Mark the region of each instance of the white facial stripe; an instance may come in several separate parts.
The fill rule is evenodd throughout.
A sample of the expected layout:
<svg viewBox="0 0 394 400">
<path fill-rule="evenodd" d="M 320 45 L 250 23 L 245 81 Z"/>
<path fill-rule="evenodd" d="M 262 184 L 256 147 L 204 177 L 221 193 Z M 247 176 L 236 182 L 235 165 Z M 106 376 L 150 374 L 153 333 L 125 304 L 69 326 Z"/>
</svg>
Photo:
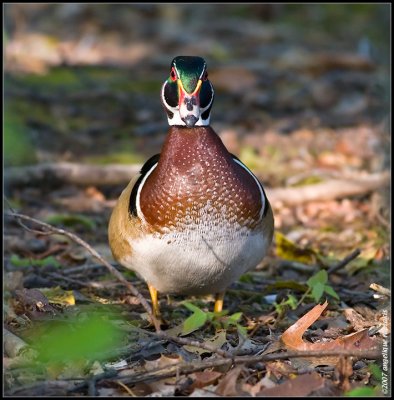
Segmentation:
<svg viewBox="0 0 394 400">
<path fill-rule="evenodd" d="M 266 200 L 265 197 L 261 184 L 256 177 L 243 163 L 238 160 L 234 158 L 232 159 L 243 168 L 252 176 L 256 183 L 259 189 L 261 196 L 262 206 L 260 211 L 259 220 L 263 219 L 262 218 L 265 207 Z"/>
<path fill-rule="evenodd" d="M 179 79 L 180 75 L 177 68 L 175 63 L 174 62 L 174 67 L 176 71 L 177 77 L 177 79 Z"/>
<path fill-rule="evenodd" d="M 140 205 L 140 194 L 142 189 L 145 182 L 148 177 L 156 167 L 158 163 L 155 163 L 151 168 L 146 174 L 140 184 L 138 188 L 136 199 L 136 204 L 137 214 L 140 219 L 145 223 L 146 223 L 146 221 L 142 212 Z"/>
<path fill-rule="evenodd" d="M 204 67 L 200 76 L 199 79 L 201 79 L 206 70 L 206 63 L 204 63 Z"/>
<path fill-rule="evenodd" d="M 163 103 L 168 110 L 173 113 L 173 117 L 171 119 L 168 115 L 168 122 L 170 126 L 177 125 L 186 126 L 185 122 L 181 118 L 180 114 L 179 105 L 175 107 L 170 106 L 166 101 L 164 94 L 164 89 L 167 82 L 164 82 L 161 91 L 161 95 Z M 201 116 L 212 104 L 214 97 L 214 92 L 212 84 L 209 82 L 211 87 L 212 93 L 212 97 L 210 103 L 205 107 L 200 109 L 200 116 L 198 120 L 195 124 L 195 126 L 208 126 L 210 123 L 210 113 L 207 119 L 203 119 Z"/>
</svg>

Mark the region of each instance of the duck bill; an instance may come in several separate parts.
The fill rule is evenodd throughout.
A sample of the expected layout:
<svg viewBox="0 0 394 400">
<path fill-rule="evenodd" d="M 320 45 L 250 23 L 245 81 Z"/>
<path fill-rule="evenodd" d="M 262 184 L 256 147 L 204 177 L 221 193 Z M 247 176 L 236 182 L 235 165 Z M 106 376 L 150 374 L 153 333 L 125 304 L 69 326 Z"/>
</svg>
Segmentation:
<svg viewBox="0 0 394 400">
<path fill-rule="evenodd" d="M 185 123 L 188 128 L 192 127 L 196 124 L 200 117 L 200 105 L 199 94 L 202 82 L 203 81 L 199 80 L 195 89 L 191 94 L 187 93 L 184 88 L 181 81 L 178 79 L 179 95 L 179 112 L 181 120 Z"/>
</svg>

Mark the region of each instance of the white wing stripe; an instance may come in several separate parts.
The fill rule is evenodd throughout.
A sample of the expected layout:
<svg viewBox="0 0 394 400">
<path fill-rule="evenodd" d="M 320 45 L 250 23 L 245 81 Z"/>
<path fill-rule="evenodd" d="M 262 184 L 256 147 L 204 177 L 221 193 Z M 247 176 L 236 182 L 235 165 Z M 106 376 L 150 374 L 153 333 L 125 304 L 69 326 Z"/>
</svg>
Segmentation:
<svg viewBox="0 0 394 400">
<path fill-rule="evenodd" d="M 138 188 L 136 199 L 136 204 L 137 214 L 140 219 L 145 223 L 146 223 L 146 221 L 141 209 L 140 204 L 140 194 L 144 184 L 149 175 L 151 174 L 156 167 L 158 163 L 155 163 L 151 168 L 145 175 L 142 180 Z"/>
<path fill-rule="evenodd" d="M 259 220 L 261 220 L 262 219 L 266 204 L 266 200 L 264 192 L 262 188 L 261 184 L 253 173 L 239 160 L 235 158 L 232 159 L 243 168 L 252 176 L 256 183 L 259 189 L 261 196 L 262 206 L 260 211 Z"/>
</svg>

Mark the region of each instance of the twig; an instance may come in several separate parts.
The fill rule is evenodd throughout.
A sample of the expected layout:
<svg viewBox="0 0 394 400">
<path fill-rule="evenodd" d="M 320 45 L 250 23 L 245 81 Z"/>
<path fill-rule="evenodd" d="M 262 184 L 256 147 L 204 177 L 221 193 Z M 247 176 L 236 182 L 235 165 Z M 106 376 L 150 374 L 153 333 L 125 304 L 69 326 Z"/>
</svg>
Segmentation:
<svg viewBox="0 0 394 400">
<path fill-rule="evenodd" d="M 205 369 L 235 364 L 251 364 L 259 362 L 273 361 L 293 358 L 310 357 L 341 356 L 357 356 L 358 358 L 377 359 L 381 356 L 381 352 L 376 351 L 350 350 L 334 350 L 330 351 L 322 351 L 288 352 L 276 354 L 270 354 L 255 356 L 238 356 L 231 359 L 227 358 L 218 359 L 189 363 L 180 362 L 172 365 L 154 369 L 155 370 L 140 372 L 132 375 L 120 376 L 116 376 L 116 379 L 128 385 L 143 382 L 147 383 L 176 376 L 180 371 L 184 374 L 188 374 Z M 77 391 L 87 386 L 89 382 L 85 381 L 80 384 L 76 387 L 70 390 L 70 392 Z M 108 377 L 104 376 L 100 379 L 108 379 Z"/>
<path fill-rule="evenodd" d="M 105 286 L 103 282 L 88 282 L 86 283 L 79 280 L 62 275 L 58 273 L 52 272 L 54 273 L 48 273 L 47 275 L 56 279 L 62 280 L 70 283 L 79 285 L 84 287 L 97 288 L 104 288 Z"/>
<path fill-rule="evenodd" d="M 67 274 L 73 274 L 77 272 L 86 272 L 89 270 L 91 270 L 103 268 L 103 266 L 99 264 L 93 264 L 89 265 L 85 265 L 74 267 L 67 268 L 64 272 Z M 115 267 L 114 264 L 113 266 Z"/>
<path fill-rule="evenodd" d="M 127 384 L 135 384 L 139 382 L 150 382 L 176 376 L 177 371 L 182 371 L 183 374 L 187 374 L 204 369 L 234 364 L 254 364 L 258 362 L 263 362 L 280 360 L 292 358 L 338 356 L 354 356 L 360 358 L 377 359 L 381 356 L 381 352 L 377 351 L 343 350 L 335 350 L 326 352 L 322 351 L 288 352 L 276 354 L 270 354 L 255 356 L 238 356 L 231 359 L 226 358 L 213 360 L 203 361 L 200 363 L 183 363 L 183 362 L 146 372 L 144 372 L 117 378 Z"/>
<path fill-rule="evenodd" d="M 327 274 L 331 274 L 344 267 L 350 262 L 354 259 L 359 256 L 361 252 L 360 249 L 357 249 L 347 256 L 341 261 L 337 264 L 333 266 L 330 267 L 327 272 L 329 273 Z"/>
<path fill-rule="evenodd" d="M 78 236 L 64 229 L 57 228 L 49 224 L 23 214 L 17 213 L 11 209 L 11 213 L 7 215 L 12 216 L 18 220 L 23 220 L 32 222 L 50 231 L 43 234 L 52 234 L 54 233 L 66 236 L 78 244 L 85 248 L 98 260 L 108 269 L 110 273 L 116 277 L 120 282 L 124 284 L 133 295 L 138 298 L 141 304 L 147 312 L 151 319 L 155 327 L 156 331 L 160 332 L 161 331 L 159 322 L 154 316 L 151 308 L 147 301 L 135 287 L 123 277 L 123 275 L 100 255 L 96 250 Z M 39 230 L 35 232 L 42 234 Z"/>
<path fill-rule="evenodd" d="M 369 287 L 373 290 L 385 296 L 390 297 L 391 297 L 391 290 L 384 287 L 380 285 L 375 283 L 371 283 Z"/>
<path fill-rule="evenodd" d="M 295 261 L 284 260 L 280 260 L 277 266 L 278 269 L 290 268 L 300 272 L 312 273 L 316 271 L 318 267 L 314 265 L 309 265 L 305 264 Z"/>
</svg>

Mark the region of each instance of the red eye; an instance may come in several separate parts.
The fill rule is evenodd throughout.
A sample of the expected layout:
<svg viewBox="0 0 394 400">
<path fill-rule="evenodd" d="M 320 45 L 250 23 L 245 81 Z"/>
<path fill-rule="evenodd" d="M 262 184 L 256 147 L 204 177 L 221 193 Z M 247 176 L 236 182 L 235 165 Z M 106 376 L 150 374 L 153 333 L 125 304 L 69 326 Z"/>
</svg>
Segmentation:
<svg viewBox="0 0 394 400">
<path fill-rule="evenodd" d="M 171 69 L 170 77 L 172 81 L 176 81 L 177 79 L 176 73 L 174 68 Z"/>
<path fill-rule="evenodd" d="M 202 78 L 203 81 L 206 81 L 208 78 L 208 73 L 206 70 Z"/>
</svg>

